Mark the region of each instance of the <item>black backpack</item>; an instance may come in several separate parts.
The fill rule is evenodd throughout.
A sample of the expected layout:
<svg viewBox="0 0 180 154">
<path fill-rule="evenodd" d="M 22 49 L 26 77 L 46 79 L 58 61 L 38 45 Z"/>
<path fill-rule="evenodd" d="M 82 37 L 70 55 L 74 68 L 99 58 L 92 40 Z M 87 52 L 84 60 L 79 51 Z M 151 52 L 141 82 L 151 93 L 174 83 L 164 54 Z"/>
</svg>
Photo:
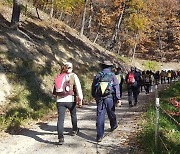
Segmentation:
<svg viewBox="0 0 180 154">
<path fill-rule="evenodd" d="M 105 97 L 114 93 L 113 85 L 113 81 L 112 79 L 113 73 L 111 72 L 107 73 L 101 72 L 100 73 L 99 72 L 100 76 L 97 80 L 97 83 L 95 85 L 95 97 L 99 98 L 101 97 Z"/>
</svg>

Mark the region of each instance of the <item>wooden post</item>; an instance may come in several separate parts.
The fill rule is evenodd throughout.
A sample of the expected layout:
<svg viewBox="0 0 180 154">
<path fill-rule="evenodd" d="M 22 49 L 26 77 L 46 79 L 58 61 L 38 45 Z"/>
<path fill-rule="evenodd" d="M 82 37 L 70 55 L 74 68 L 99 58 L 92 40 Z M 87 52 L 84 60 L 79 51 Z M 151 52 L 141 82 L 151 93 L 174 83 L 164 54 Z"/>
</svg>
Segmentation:
<svg viewBox="0 0 180 154">
<path fill-rule="evenodd" d="M 159 130 L 159 109 L 160 105 L 158 95 L 157 85 L 155 85 L 155 101 L 156 111 L 156 115 L 155 130 L 155 148 L 157 154 L 158 148 L 158 144 Z"/>
</svg>

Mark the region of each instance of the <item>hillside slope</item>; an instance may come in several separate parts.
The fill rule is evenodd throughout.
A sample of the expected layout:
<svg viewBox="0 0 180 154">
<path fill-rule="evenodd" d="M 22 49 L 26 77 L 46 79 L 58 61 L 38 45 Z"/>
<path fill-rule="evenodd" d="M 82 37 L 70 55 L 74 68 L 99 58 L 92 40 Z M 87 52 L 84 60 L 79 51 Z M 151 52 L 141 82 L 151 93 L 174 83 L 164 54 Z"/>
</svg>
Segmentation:
<svg viewBox="0 0 180 154">
<path fill-rule="evenodd" d="M 78 32 L 72 29 L 63 23 L 57 20 L 49 21 L 50 20 L 42 21 L 38 21 L 40 20 L 25 17 L 22 15 L 22 20 L 20 28 L 16 31 L 10 28 L 9 27 L 10 15 L 11 9 L 5 6 L 1 6 L 0 17 L 0 49 L 1 53 L 0 57 L 1 61 L 1 72 L 7 76 L 5 77 L 3 74 L 3 78 L 10 77 L 8 79 L 4 79 L 4 85 L 3 91 L 8 94 L 10 88 L 7 91 L 7 87 L 10 87 L 8 80 L 10 79 L 12 82 L 12 72 L 16 75 L 26 75 L 33 72 L 35 72 L 34 79 L 38 83 L 42 83 L 38 86 L 44 87 L 45 90 L 50 92 L 54 76 L 53 75 L 53 69 L 58 70 L 63 61 L 71 61 L 74 65 L 75 69 L 78 74 L 86 74 L 90 67 L 96 67 L 98 62 L 107 59 L 115 61 L 119 63 L 119 60 L 112 54 L 96 44 L 94 44 L 85 37 L 81 38 L 79 37 Z M 44 79 L 47 74 L 50 75 L 48 80 Z M 23 81 L 27 79 L 23 77 Z"/>
<path fill-rule="evenodd" d="M 77 31 L 69 27 L 62 22 L 54 19 L 52 20 L 47 20 L 39 21 L 35 16 L 28 17 L 21 15 L 21 25 L 17 31 L 10 28 L 11 13 L 12 9 L 11 8 L 0 4 L 0 81 L 0 116 L 0 130 L 3 129 L 11 130 L 21 125 L 24 120 L 31 119 L 37 119 L 55 108 L 55 101 L 52 97 L 52 91 L 54 78 L 60 69 L 60 65 L 65 61 L 71 61 L 74 66 L 74 70 L 80 78 L 84 95 L 84 104 L 89 103 L 92 99 L 90 89 L 91 91 L 91 85 L 94 74 L 98 72 L 98 63 L 103 60 L 106 59 L 110 60 L 126 69 L 130 62 L 128 58 L 127 65 L 120 60 L 122 57 L 116 55 L 106 50 L 97 44 L 94 44 L 84 36 L 80 38 Z M 143 62 L 136 62 L 136 66 L 143 69 Z"/>
</svg>

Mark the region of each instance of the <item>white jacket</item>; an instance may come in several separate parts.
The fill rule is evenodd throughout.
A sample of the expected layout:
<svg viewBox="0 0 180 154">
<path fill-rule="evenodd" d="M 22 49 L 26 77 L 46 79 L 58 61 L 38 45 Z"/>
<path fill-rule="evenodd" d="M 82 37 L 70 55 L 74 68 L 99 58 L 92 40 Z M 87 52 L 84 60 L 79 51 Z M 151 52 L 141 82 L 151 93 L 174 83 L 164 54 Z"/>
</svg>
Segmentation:
<svg viewBox="0 0 180 154">
<path fill-rule="evenodd" d="M 82 102 L 83 98 L 83 95 L 81 86 L 80 81 L 78 77 L 75 73 L 72 73 L 68 74 L 70 78 L 71 75 L 74 75 L 74 81 L 75 79 L 74 83 L 76 88 L 77 97 L 78 96 Z M 75 102 L 74 97 L 75 96 L 70 95 L 63 97 L 63 98 L 59 96 L 57 96 L 57 102 Z"/>
</svg>

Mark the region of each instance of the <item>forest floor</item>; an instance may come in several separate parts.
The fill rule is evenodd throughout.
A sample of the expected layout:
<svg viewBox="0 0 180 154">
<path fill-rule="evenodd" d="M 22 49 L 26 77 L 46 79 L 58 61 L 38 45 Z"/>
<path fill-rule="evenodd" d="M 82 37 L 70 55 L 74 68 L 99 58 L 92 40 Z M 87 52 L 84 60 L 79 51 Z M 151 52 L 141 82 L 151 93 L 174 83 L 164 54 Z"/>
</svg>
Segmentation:
<svg viewBox="0 0 180 154">
<path fill-rule="evenodd" d="M 41 153 L 52 154 L 97 154 L 115 153 L 120 154 L 129 154 L 133 153 L 144 154 L 143 149 L 141 149 L 137 140 L 135 139 L 139 131 L 140 133 L 143 113 L 147 112 L 146 111 L 146 107 L 147 103 L 153 101 L 154 96 L 154 92 L 150 93 L 150 95 L 146 95 L 144 91 L 140 93 L 138 106 L 129 108 L 127 98 L 127 93 L 123 93 L 122 106 L 116 108 L 116 113 L 119 126 L 114 132 L 110 132 L 109 120 L 108 120 L 106 115 L 105 131 L 105 135 L 101 143 L 96 143 L 96 104 L 94 103 L 87 105 L 85 105 L 81 108 L 77 108 L 78 124 L 80 131 L 77 136 L 71 136 L 70 134 L 72 126 L 71 125 L 70 115 L 67 111 L 64 124 L 65 130 L 65 141 L 63 145 L 58 145 L 57 132 L 56 128 L 57 122 L 57 113 L 55 113 L 44 120 L 41 121 L 32 126 L 27 128 L 23 128 L 17 135 L 10 135 L 0 140 L 0 148 L 1 154 L 22 154 L 26 153 L 31 154 L 37 154 Z"/>
</svg>

